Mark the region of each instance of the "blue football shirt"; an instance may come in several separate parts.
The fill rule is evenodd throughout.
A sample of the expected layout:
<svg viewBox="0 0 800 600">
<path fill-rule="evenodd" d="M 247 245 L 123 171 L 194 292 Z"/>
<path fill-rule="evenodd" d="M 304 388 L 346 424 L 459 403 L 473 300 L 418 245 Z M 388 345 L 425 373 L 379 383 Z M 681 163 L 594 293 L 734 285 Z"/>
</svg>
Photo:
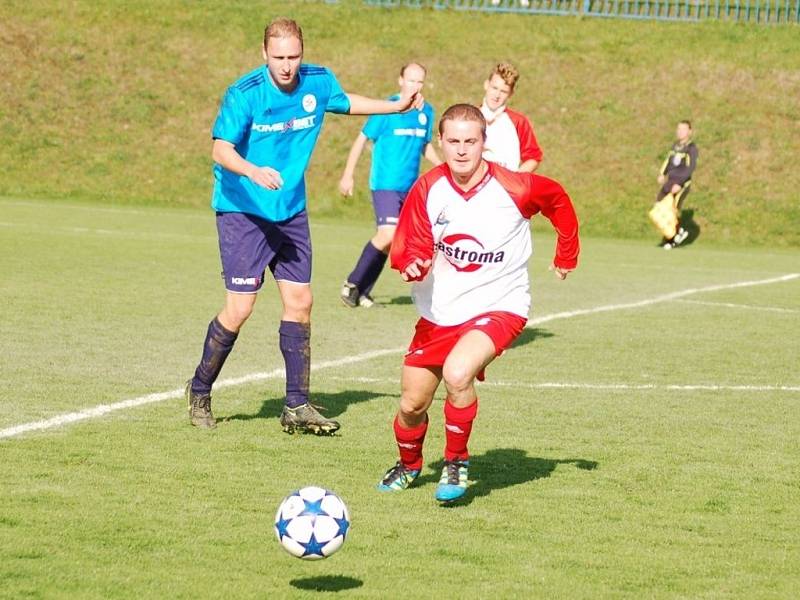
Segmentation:
<svg viewBox="0 0 800 600">
<path fill-rule="evenodd" d="M 330 69 L 310 64 L 300 66 L 298 86 L 291 92 L 286 93 L 277 88 L 271 80 L 266 64 L 242 77 L 226 91 L 212 131 L 212 138 L 231 142 L 241 156 L 258 166 L 269 166 L 280 173 L 284 185 L 278 190 L 269 190 L 215 163 L 213 170 L 215 180 L 211 206 L 218 212 L 239 212 L 251 214 L 273 222 L 283 221 L 301 212 L 306 206 L 305 172 L 320 132 L 325 112 L 348 113 L 350 108 L 349 100 Z"/>
<path fill-rule="evenodd" d="M 374 143 L 369 185 L 371 190 L 387 190 L 407 192 L 418 177 L 421 158 L 426 145 L 431 141 L 434 118 L 433 108 L 426 102 L 421 110 L 413 110 L 403 113 L 370 116 L 361 132 Z M 394 95 L 389 100 L 397 100 L 400 95 Z"/>
</svg>

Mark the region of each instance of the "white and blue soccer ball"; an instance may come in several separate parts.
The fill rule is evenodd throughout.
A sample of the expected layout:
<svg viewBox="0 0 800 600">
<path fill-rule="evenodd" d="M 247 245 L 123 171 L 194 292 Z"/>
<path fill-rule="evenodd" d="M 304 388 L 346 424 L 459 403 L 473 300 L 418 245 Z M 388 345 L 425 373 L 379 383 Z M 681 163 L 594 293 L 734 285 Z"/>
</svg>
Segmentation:
<svg viewBox="0 0 800 600">
<path fill-rule="evenodd" d="M 315 560 L 327 558 L 341 548 L 349 531 L 351 523 L 348 510 L 344 502 L 334 493 L 321 487 L 309 486 L 293 492 L 283 499 L 278 509 L 275 519 L 275 533 L 283 548 L 293 556 L 307 560 Z"/>
</svg>

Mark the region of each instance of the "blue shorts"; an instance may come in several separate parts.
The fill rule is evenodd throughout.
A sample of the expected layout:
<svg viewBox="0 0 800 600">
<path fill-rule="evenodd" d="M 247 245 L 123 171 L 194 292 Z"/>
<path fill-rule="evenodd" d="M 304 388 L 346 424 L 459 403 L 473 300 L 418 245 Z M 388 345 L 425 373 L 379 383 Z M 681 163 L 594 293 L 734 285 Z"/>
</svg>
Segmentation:
<svg viewBox="0 0 800 600">
<path fill-rule="evenodd" d="M 256 293 L 262 287 L 266 268 L 270 269 L 276 281 L 287 281 L 304 284 L 310 283 L 312 256 L 310 233 L 307 214 L 305 210 L 283 222 L 271 222 L 249 214 L 232 212 L 217 212 L 216 219 L 223 276 L 226 290 L 236 293 Z"/>
<path fill-rule="evenodd" d="M 388 225 L 393 226 L 397 225 L 401 208 L 407 195 L 407 192 L 394 191 L 390 190 L 372 190 L 372 198 L 376 219 L 377 226 L 384 226 Z"/>
</svg>

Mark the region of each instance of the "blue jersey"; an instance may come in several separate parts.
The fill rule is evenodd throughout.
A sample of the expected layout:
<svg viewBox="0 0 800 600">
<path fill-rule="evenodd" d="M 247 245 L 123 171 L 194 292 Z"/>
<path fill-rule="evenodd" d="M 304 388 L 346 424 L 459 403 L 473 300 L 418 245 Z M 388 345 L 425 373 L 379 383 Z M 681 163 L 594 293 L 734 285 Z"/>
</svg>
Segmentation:
<svg viewBox="0 0 800 600">
<path fill-rule="evenodd" d="M 257 166 L 268 166 L 278 171 L 283 181 L 280 190 L 268 190 L 216 163 L 213 169 L 215 181 L 211 207 L 220 212 L 239 212 L 251 214 L 273 222 L 283 221 L 301 212 L 306 206 L 305 172 L 320 132 L 325 112 L 348 113 L 350 108 L 349 100 L 330 70 L 316 65 L 304 64 L 300 66 L 298 86 L 291 92 L 286 93 L 277 88 L 272 81 L 265 64 L 241 78 L 227 90 L 212 130 L 212 138 L 224 140 L 233 144 L 240 155 Z"/>
<path fill-rule="evenodd" d="M 434 116 L 433 108 L 426 102 L 421 110 L 413 110 L 403 113 L 370 116 L 361 132 L 374 143 L 369 185 L 371 190 L 386 190 L 407 192 L 418 177 L 421 158 L 426 145 L 431 141 Z M 400 95 L 394 95 L 389 100 L 397 100 Z"/>
</svg>

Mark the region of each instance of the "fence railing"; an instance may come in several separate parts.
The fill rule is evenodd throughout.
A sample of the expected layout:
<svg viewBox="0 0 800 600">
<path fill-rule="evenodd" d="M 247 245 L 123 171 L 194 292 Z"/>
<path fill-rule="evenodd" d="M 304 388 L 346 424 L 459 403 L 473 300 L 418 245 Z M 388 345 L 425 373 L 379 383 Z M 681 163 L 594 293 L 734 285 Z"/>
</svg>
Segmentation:
<svg viewBox="0 0 800 600">
<path fill-rule="evenodd" d="M 365 4 L 389 7 L 402 6 L 424 8 L 536 14 L 580 15 L 586 16 L 679 21 L 726 20 L 754 23 L 800 23 L 800 0 L 364 0 Z"/>
</svg>

